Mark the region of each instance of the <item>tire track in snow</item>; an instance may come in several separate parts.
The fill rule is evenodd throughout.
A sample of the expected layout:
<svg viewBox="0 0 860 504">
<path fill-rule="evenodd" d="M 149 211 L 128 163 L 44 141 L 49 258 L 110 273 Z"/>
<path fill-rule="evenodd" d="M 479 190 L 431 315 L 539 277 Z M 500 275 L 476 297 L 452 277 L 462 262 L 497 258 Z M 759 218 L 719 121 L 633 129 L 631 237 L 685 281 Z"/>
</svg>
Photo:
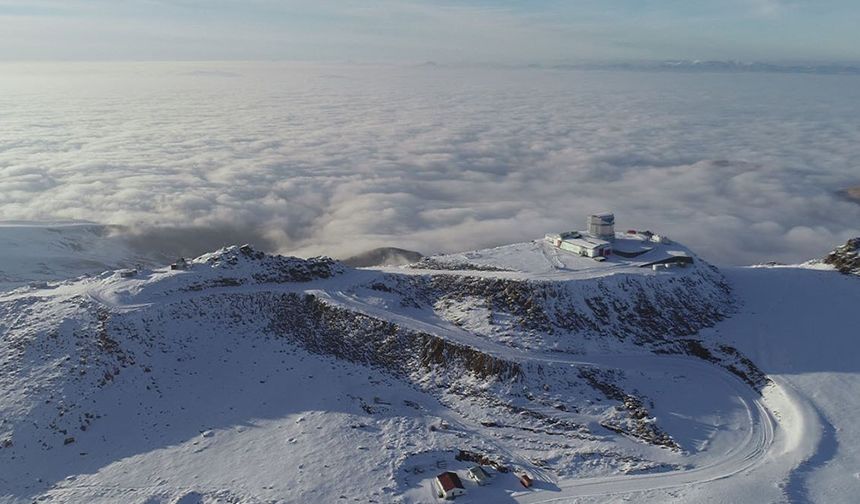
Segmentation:
<svg viewBox="0 0 860 504">
<path fill-rule="evenodd" d="M 343 306 L 379 318 L 394 321 L 406 327 L 447 337 L 454 341 L 476 348 L 492 355 L 513 360 L 557 363 L 605 368 L 640 369 L 658 369 L 663 371 L 673 366 L 688 372 L 710 374 L 720 379 L 742 403 L 747 413 L 748 433 L 743 442 L 728 452 L 723 459 L 690 469 L 651 474 L 613 476 L 563 480 L 556 483 L 560 490 L 515 494 L 514 499 L 525 504 L 533 504 L 566 501 L 572 498 L 619 495 L 643 491 L 659 490 L 703 484 L 728 478 L 750 470 L 765 461 L 774 443 L 777 419 L 759 395 L 737 377 L 718 367 L 691 357 L 647 354 L 625 355 L 591 355 L 567 358 L 535 352 L 526 352 L 474 336 L 453 326 L 449 327 L 391 312 L 363 301 L 354 296 L 341 291 L 310 290 L 309 292 L 330 303 Z"/>
<path fill-rule="evenodd" d="M 783 386 L 783 390 L 789 391 L 792 396 L 795 414 L 800 417 L 793 430 L 795 446 L 793 452 L 803 454 L 797 464 L 793 467 L 780 486 L 788 502 L 792 503 L 801 504 L 812 502 L 809 492 L 808 483 L 808 478 L 814 470 L 826 464 L 835 456 L 838 449 L 838 442 L 834 426 L 828 421 L 821 411 L 810 402 L 802 399 L 792 386 L 783 379 L 779 379 Z"/>
</svg>

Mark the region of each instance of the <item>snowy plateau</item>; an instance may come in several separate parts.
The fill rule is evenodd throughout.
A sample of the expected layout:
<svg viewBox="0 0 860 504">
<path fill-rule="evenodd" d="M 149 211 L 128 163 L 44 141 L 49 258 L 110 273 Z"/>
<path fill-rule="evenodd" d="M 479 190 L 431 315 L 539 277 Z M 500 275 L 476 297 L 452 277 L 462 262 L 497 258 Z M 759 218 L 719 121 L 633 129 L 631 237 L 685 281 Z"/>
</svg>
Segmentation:
<svg viewBox="0 0 860 504">
<path fill-rule="evenodd" d="M 52 228 L 20 224 L 2 229 L 0 313 L 0 502 L 187 504 L 206 503 L 439 503 L 432 480 L 443 471 L 457 472 L 465 488 L 460 503 L 747 503 L 851 503 L 860 500 L 860 285 L 856 240 L 823 259 L 803 264 L 716 268 L 677 243 L 655 246 L 632 258 L 613 255 L 602 263 L 564 252 L 541 240 L 464 253 L 426 257 L 405 266 L 351 268 L 328 258 L 301 259 L 262 253 L 249 246 L 230 246 L 201 256 L 176 269 L 150 265 L 112 270 L 144 262 L 122 246 L 107 246 L 103 235 L 84 227 Z M 642 267 L 678 254 L 693 256 L 694 264 L 671 268 Z M 468 468 L 480 463 L 491 477 L 481 486 L 466 477 Z M 527 489 L 517 478 L 524 473 L 534 481 Z"/>
</svg>

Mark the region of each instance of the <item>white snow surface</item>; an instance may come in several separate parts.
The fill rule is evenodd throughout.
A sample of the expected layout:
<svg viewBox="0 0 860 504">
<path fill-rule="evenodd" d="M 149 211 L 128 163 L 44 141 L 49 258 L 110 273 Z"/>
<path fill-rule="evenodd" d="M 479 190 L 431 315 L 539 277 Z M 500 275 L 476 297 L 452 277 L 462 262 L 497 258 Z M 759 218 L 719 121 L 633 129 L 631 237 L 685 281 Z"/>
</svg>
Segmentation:
<svg viewBox="0 0 860 504">
<path fill-rule="evenodd" d="M 624 302 L 631 280 L 658 289 L 686 275 L 716 281 L 708 264 L 657 273 L 639 265 L 670 253 L 690 253 L 680 245 L 663 246 L 633 260 L 617 258 L 603 263 L 576 257 L 537 241 L 435 258 L 448 264 L 489 266 L 496 269 L 436 271 L 412 268 L 352 269 L 331 265 L 331 276 L 294 281 L 277 276 L 303 262 L 248 258 L 235 247 L 197 258 L 189 271 L 143 270 L 132 279 L 113 273 L 20 288 L 0 295 L 0 502 L 116 503 L 436 502 L 429 482 L 444 469 L 458 471 L 468 491 L 456 502 L 487 503 L 590 502 L 849 503 L 860 493 L 858 340 L 860 280 L 816 267 L 791 266 L 723 269 L 738 303 L 732 316 L 697 335 L 702 341 L 732 345 L 756 363 L 773 381 L 759 393 L 725 368 L 691 356 L 658 354 L 629 340 L 557 337 L 521 328 L 514 316 L 473 297 L 437 303 L 432 309 L 402 306 L 391 293 L 366 287 L 398 277 L 449 275 L 561 283 L 573 292 L 611 288 L 604 296 Z M 294 295 L 311 296 L 328 305 L 429 334 L 524 367 L 530 375 L 521 382 L 505 382 L 435 367 L 423 374 L 396 375 L 386 369 L 307 350 L 290 339 L 272 335 L 266 313 Z M 679 449 L 656 446 L 602 427 L 608 421 L 625 421 L 617 404 L 588 387 L 577 373 L 584 368 L 606 373 L 616 385 L 644 400 L 651 421 L 672 437 Z M 490 484 L 479 488 L 464 476 L 470 463 L 453 458 L 461 448 L 492 455 L 535 478 L 534 488 L 523 489 L 512 474 L 493 471 Z M 501 400 L 581 426 L 553 433 L 538 421 L 498 409 Z M 108 319 L 124 331 L 108 332 Z"/>
<path fill-rule="evenodd" d="M 36 222 L 28 221 L 0 221 L 0 291 L 33 283 L 68 279 L 88 274 L 97 274 L 106 270 L 135 267 L 139 264 L 152 266 L 155 258 L 145 256 L 135 251 L 124 241 L 113 233 L 109 226 L 83 221 Z"/>
<path fill-rule="evenodd" d="M 695 256 L 690 250 L 680 244 L 674 243 L 669 245 L 647 241 L 640 235 L 629 235 L 617 232 L 617 238 L 613 243 L 613 247 L 629 252 L 642 254 L 634 257 L 625 257 L 615 254 L 611 255 L 601 262 L 560 249 L 544 240 L 537 240 L 500 246 L 494 248 L 451 254 L 432 256 L 428 258 L 455 271 L 459 266 L 469 265 L 476 268 L 489 268 L 492 276 L 516 278 L 568 280 L 592 278 L 626 272 L 642 273 L 641 269 L 649 263 L 667 259 L 672 256 L 684 255 Z M 406 266 L 387 270 L 406 272 L 411 270 L 423 273 L 427 270 L 412 266 Z M 485 274 L 481 269 L 473 269 L 470 274 Z"/>
</svg>

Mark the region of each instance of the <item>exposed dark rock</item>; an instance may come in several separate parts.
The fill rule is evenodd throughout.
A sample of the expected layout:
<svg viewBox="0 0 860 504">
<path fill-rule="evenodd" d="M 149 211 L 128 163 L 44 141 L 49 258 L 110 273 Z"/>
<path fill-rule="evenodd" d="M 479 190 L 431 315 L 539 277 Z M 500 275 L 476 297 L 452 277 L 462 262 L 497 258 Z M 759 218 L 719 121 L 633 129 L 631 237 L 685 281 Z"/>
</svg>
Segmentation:
<svg viewBox="0 0 860 504">
<path fill-rule="evenodd" d="M 823 260 L 824 264 L 829 264 L 833 266 L 842 273 L 847 274 L 853 274 L 860 275 L 860 237 L 849 239 L 846 244 L 838 247 L 826 256 Z"/>
<path fill-rule="evenodd" d="M 507 473 L 511 470 L 508 466 L 491 458 L 484 454 L 466 450 L 460 450 L 455 457 L 456 460 L 461 461 L 465 461 L 487 466 L 492 467 L 497 471 L 501 473 Z"/>
<path fill-rule="evenodd" d="M 408 376 L 412 373 L 438 366 L 453 370 L 460 369 L 482 379 L 516 380 L 523 374 L 519 364 L 486 354 L 476 349 L 433 335 L 403 328 L 391 322 L 324 303 L 312 295 L 284 294 L 274 308 L 270 329 L 277 334 L 296 340 L 309 350 L 318 353 L 333 355 L 353 362 L 382 367 L 401 376 Z"/>
<path fill-rule="evenodd" d="M 432 257 L 426 257 L 408 266 L 414 269 L 437 270 L 460 271 L 492 271 L 499 272 L 512 271 L 506 269 L 488 265 L 484 265 L 473 263 L 464 262 L 442 261 Z"/>
<path fill-rule="evenodd" d="M 612 373 L 607 371 L 590 368 L 580 369 L 579 376 L 597 390 L 601 391 L 607 398 L 621 403 L 626 414 L 626 418 L 611 418 L 601 422 L 602 426 L 610 430 L 637 438 L 648 443 L 678 450 L 680 446 L 665 432 L 656 424 L 640 398 L 626 392 L 618 385 L 614 383 Z"/>
<path fill-rule="evenodd" d="M 242 285 L 250 282 L 259 284 L 268 283 L 308 282 L 313 280 L 329 278 L 344 271 L 344 265 L 328 257 L 314 257 L 307 259 L 278 255 L 270 255 L 254 249 L 249 245 L 224 247 L 214 253 L 202 255 L 194 261 L 194 265 L 201 263 L 223 273 L 217 278 L 204 280 L 190 284 L 186 290 L 199 291 L 214 287 L 229 287 Z"/>
<path fill-rule="evenodd" d="M 385 283 L 376 282 L 370 288 L 398 293 L 402 306 L 432 306 L 439 302 L 461 302 L 468 298 L 478 298 L 494 311 L 514 316 L 522 330 L 587 337 L 612 337 L 644 344 L 693 335 L 703 328 L 712 326 L 732 313 L 734 309 L 730 288 L 722 276 L 703 267 L 701 272 L 680 276 L 669 283 L 638 275 L 616 275 L 612 278 L 562 282 L 441 274 L 426 276 L 391 275 Z"/>
<path fill-rule="evenodd" d="M 736 348 L 723 344 L 712 347 L 706 341 L 685 338 L 671 341 L 666 341 L 655 347 L 654 352 L 660 354 L 681 354 L 696 357 L 722 367 L 740 378 L 754 389 L 759 392 L 771 382 L 767 375 L 753 363 L 750 359 L 739 352 Z"/>
</svg>

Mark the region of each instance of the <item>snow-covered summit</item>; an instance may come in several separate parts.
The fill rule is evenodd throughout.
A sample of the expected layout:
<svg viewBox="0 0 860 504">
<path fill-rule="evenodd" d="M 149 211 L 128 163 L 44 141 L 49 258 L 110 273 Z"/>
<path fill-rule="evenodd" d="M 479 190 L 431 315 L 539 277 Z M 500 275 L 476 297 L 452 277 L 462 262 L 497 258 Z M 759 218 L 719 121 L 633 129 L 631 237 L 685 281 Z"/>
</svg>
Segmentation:
<svg viewBox="0 0 860 504">
<path fill-rule="evenodd" d="M 540 502 L 546 499 L 640 492 L 644 501 L 661 502 L 660 489 L 707 485 L 757 472 L 767 485 L 756 491 L 762 495 L 781 494 L 770 482 L 793 474 L 770 455 L 783 452 L 785 464 L 800 463 L 803 431 L 778 431 L 802 423 L 794 403 L 738 347 L 713 333 L 741 309 L 730 279 L 679 244 L 617 243 L 625 255 L 598 262 L 534 242 L 429 258 L 408 267 L 353 269 L 327 258 L 304 259 L 266 254 L 247 246 L 232 246 L 166 267 L 129 269 L 0 293 L 0 502 L 324 502 L 373 500 L 382 503 L 433 502 L 431 478 L 443 469 L 465 477 L 468 466 L 480 461 L 493 475 L 488 486 L 466 485 L 470 502 Z M 677 253 L 695 260 L 675 269 L 644 267 Z M 526 492 L 513 474 L 527 471 L 537 482 Z M 840 275 L 806 270 L 810 275 Z"/>
<path fill-rule="evenodd" d="M 650 241 L 641 235 L 619 233 L 613 244 L 613 253 L 597 260 L 560 249 L 545 240 L 539 240 L 459 253 L 428 256 L 406 267 L 410 269 L 426 270 L 477 271 L 498 272 L 521 278 L 556 280 L 593 278 L 620 273 L 642 274 L 653 265 L 664 263 L 678 257 L 688 257 L 694 259 L 690 264 L 703 263 L 689 248 L 677 243 L 661 243 Z"/>
<path fill-rule="evenodd" d="M 263 283 L 303 282 L 327 278 L 343 272 L 344 268 L 341 264 L 331 258 L 322 256 L 305 259 L 289 256 L 267 254 L 254 248 L 248 244 L 240 246 L 228 246 L 213 252 L 204 254 L 188 262 L 188 268 L 200 273 L 200 269 L 209 270 L 208 277 L 230 278 L 241 283 L 248 282 Z"/>
</svg>

